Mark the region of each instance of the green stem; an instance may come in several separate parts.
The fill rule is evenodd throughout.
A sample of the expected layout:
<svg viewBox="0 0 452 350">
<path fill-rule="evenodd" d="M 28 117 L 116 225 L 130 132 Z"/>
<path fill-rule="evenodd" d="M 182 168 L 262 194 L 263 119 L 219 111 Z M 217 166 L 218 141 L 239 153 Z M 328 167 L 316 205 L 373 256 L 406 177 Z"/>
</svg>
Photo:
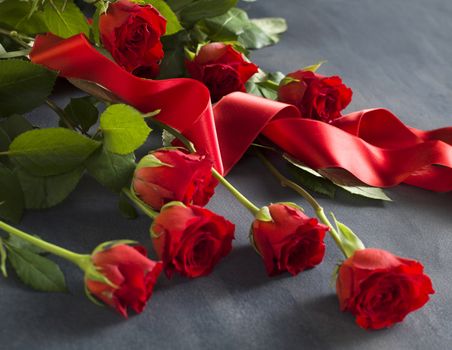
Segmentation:
<svg viewBox="0 0 452 350">
<path fill-rule="evenodd" d="M 243 195 L 235 187 L 213 168 L 212 169 L 212 174 L 237 200 L 255 216 L 259 211 L 260 209 Z"/>
<path fill-rule="evenodd" d="M 1 54 L 0 53 L 0 58 L 3 59 L 19 57 L 28 56 L 29 52 L 30 54 L 31 49 L 23 49 L 25 50 L 12 51 Z"/>
<path fill-rule="evenodd" d="M 11 37 L 11 36 L 19 38 L 25 40 L 32 41 L 35 39 L 32 37 L 30 37 L 26 35 L 19 33 L 15 31 L 8 30 L 6 29 L 0 28 L 0 34 L 3 34 Z"/>
<path fill-rule="evenodd" d="M 215 178 L 231 192 L 238 201 L 254 215 L 258 213 L 260 209 L 249 200 L 218 172 L 216 169 L 212 168 L 212 173 Z M 194 145 L 184 136 L 179 132 L 173 128 L 155 119 L 149 120 L 154 124 L 167 131 L 183 143 L 186 148 L 192 153 L 196 152 Z"/>
<path fill-rule="evenodd" d="M 151 112 L 151 113 L 146 114 L 142 117 L 150 119 L 148 119 L 149 123 L 150 123 L 168 132 L 181 142 L 189 151 L 189 152 L 193 153 L 197 152 L 193 144 L 183 135 L 180 132 L 173 128 L 159 121 L 154 118 L 150 118 L 148 117 L 152 117 L 155 116 L 155 112 Z"/>
<path fill-rule="evenodd" d="M 311 205 L 320 221 L 329 227 L 330 229 L 329 231 L 336 244 L 341 250 L 345 257 L 348 257 L 342 245 L 341 239 L 339 234 L 329 220 L 325 214 L 322 206 L 303 188 L 301 186 L 285 177 L 261 152 L 256 150 L 256 154 L 263 163 L 270 171 L 280 182 L 283 187 L 288 187 L 292 189 L 302 196 Z"/>
<path fill-rule="evenodd" d="M 154 219 L 159 213 L 153 210 L 139 199 L 131 190 L 127 188 L 123 188 L 122 191 L 136 206 L 141 209 L 143 213 L 147 215 L 151 218 Z"/>
<path fill-rule="evenodd" d="M 85 268 L 90 262 L 90 255 L 74 253 L 75 252 L 70 251 L 53 244 L 49 243 L 29 234 L 9 225 L 2 221 L 0 221 L 0 228 L 12 235 L 16 236 L 45 251 L 65 259 L 72 262 L 78 266 L 83 270 L 85 270 Z"/>
<path fill-rule="evenodd" d="M 31 41 L 35 39 L 19 33 L 15 31 L 5 30 L 7 29 L 0 28 L 0 33 L 9 37 L 13 40 L 18 44 L 24 48 L 30 49 L 30 45 L 23 40 L 26 40 Z"/>
<path fill-rule="evenodd" d="M 69 129 L 73 130 L 77 129 L 78 131 L 82 131 L 76 127 L 70 120 L 65 111 L 56 104 L 56 103 L 49 99 L 45 100 L 46 105 L 52 109 L 60 118 L 63 122 Z"/>
</svg>

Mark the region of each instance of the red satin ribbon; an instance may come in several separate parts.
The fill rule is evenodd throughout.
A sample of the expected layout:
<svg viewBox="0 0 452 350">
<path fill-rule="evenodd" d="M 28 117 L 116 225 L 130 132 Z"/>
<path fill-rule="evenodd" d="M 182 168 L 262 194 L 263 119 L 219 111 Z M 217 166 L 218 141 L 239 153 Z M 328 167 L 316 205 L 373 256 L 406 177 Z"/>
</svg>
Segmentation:
<svg viewBox="0 0 452 350">
<path fill-rule="evenodd" d="M 349 114 L 341 118 L 333 125 L 314 120 L 301 118 L 297 107 L 243 93 L 237 92 L 224 97 L 212 108 L 209 93 L 203 84 L 191 79 L 147 80 L 135 77 L 95 50 L 82 34 L 63 40 L 48 33 L 44 36 L 38 36 L 30 56 L 32 61 L 58 71 L 63 77 L 87 80 L 101 85 L 111 91 L 125 102 L 144 112 L 161 109 L 158 119 L 180 131 L 195 144 L 198 150 L 208 153 L 214 159 L 216 168 L 226 174 L 240 158 L 256 137 L 261 133 L 286 152 L 307 165 L 315 169 L 339 168 L 347 171 L 366 184 L 379 187 L 390 187 L 403 182 L 434 191 L 452 191 L 452 127 L 429 131 L 422 131 L 407 127 L 390 112 L 383 109 L 366 110 Z"/>
</svg>

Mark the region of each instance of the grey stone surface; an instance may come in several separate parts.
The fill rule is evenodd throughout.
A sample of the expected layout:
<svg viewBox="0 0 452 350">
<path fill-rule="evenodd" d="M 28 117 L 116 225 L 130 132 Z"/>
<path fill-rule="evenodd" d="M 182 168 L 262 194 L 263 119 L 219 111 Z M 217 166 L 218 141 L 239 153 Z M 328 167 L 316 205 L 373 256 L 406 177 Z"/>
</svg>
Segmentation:
<svg viewBox="0 0 452 350">
<path fill-rule="evenodd" d="M 403 185 L 388 191 L 394 202 L 384 204 L 341 197 L 334 201 L 320 197 L 322 204 L 355 230 L 368 246 L 385 248 L 398 254 L 422 260 L 432 278 L 437 293 L 425 308 L 407 317 L 405 322 L 387 330 L 367 333 L 356 326 L 351 315 L 340 313 L 334 291 L 329 286 L 331 271 L 340 256 L 331 239 L 327 240 L 327 255 L 323 264 L 294 278 L 286 276 L 268 279 L 260 259 L 247 244 L 247 235 L 251 217 L 223 188 L 219 188 L 209 207 L 235 221 L 237 238 L 232 252 L 209 277 L 191 281 L 179 278 L 169 281 L 162 277 L 146 311 L 125 321 L 109 310 L 95 307 L 83 295 L 81 274 L 75 267 L 62 263 L 72 295 L 36 293 L 24 287 L 13 277 L 0 281 L 0 348 L 58 350 L 89 349 L 429 349 L 450 349 L 452 342 L 452 219 L 452 195 L 433 193 Z M 260 0 L 254 3 L 243 3 L 253 16 L 280 16 L 288 19 L 289 29 L 279 45 L 259 51 L 253 58 L 263 69 L 289 72 L 322 59 L 328 60 L 321 72 L 325 74 L 339 74 L 354 91 L 354 99 L 348 111 L 374 107 L 388 107 L 409 125 L 426 129 L 451 125 L 452 105 L 452 20 L 452 3 L 447 0 L 290 0 L 280 1 Z M 139 240 L 149 245 L 148 232 L 149 221 L 144 217 L 129 222 L 117 213 L 115 196 L 86 177 L 77 191 L 63 204 L 52 210 L 28 213 L 21 227 L 54 242 L 81 252 L 87 252 L 102 241 L 125 237 Z M 232 170 L 229 179 L 260 205 L 281 200 L 292 200 L 308 207 L 289 190 L 281 188 L 254 157 L 246 157 Z M 54 119 L 48 110 L 40 109 L 30 117 L 43 126 Z M 58 98 L 65 99 L 71 92 L 63 92 Z"/>
</svg>

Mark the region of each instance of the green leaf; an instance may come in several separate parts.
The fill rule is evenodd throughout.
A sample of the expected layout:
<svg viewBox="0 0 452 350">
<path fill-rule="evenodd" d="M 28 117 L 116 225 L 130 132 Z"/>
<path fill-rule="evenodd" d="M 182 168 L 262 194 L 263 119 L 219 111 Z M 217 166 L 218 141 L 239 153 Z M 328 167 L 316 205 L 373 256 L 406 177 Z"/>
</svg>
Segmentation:
<svg viewBox="0 0 452 350">
<path fill-rule="evenodd" d="M 342 223 L 337 220 L 333 213 L 330 213 L 334 221 L 336 226 L 336 230 L 340 236 L 341 246 L 345 253 L 347 257 L 352 256 L 356 250 L 365 249 L 364 245 L 357 235 L 348 227 Z"/>
<path fill-rule="evenodd" d="M 260 69 L 256 74 L 255 74 L 247 81 L 246 86 L 247 92 L 255 95 L 269 99 L 276 100 L 278 95 L 279 82 L 284 76 L 281 72 L 271 73 L 266 73 Z"/>
<path fill-rule="evenodd" d="M 268 46 L 276 44 L 279 40 L 278 36 L 273 35 L 269 35 L 253 22 L 249 22 L 243 29 L 243 33 L 240 34 L 238 40 L 242 45 L 248 49 L 259 49 Z"/>
<path fill-rule="evenodd" d="M 9 235 L 9 237 L 5 240 L 7 244 L 15 247 L 21 249 L 25 249 L 32 252 L 32 253 L 39 254 L 44 254 L 47 252 L 40 248 L 14 235 Z M 34 237 L 39 238 L 41 237 L 34 235 Z"/>
<path fill-rule="evenodd" d="M 244 28 L 249 22 L 249 18 L 245 11 L 237 8 L 232 8 L 227 12 L 219 16 L 204 19 L 200 24 L 208 34 L 209 38 L 215 41 L 233 40 L 237 40 L 239 35 L 244 32 Z"/>
<path fill-rule="evenodd" d="M 20 183 L 17 177 L 11 170 L 4 166 L 0 164 L 0 218 L 11 221 L 17 224 L 21 219 L 23 214 L 24 206 L 24 197 Z"/>
<path fill-rule="evenodd" d="M 275 44 L 279 41 L 279 34 L 287 28 L 284 20 L 280 18 L 267 18 L 250 20 L 247 14 L 244 10 L 237 8 L 231 8 L 228 12 L 220 16 L 204 19 L 200 25 L 204 28 L 211 40 L 218 41 L 238 40 L 246 49 L 256 49 Z"/>
<path fill-rule="evenodd" d="M 70 130 L 62 128 L 48 128 L 28 131 L 20 135 L 11 143 L 9 154 L 11 160 L 32 175 L 39 176 L 51 176 L 66 173 L 78 167 L 100 146 L 100 142 L 95 141 Z"/>
<path fill-rule="evenodd" d="M 298 170 L 294 172 L 299 182 L 310 189 L 328 196 L 333 199 L 338 189 L 339 189 L 351 194 L 371 199 L 387 201 L 392 201 L 381 188 L 364 186 L 349 186 L 338 183 L 339 179 L 337 176 L 327 171 L 322 171 L 322 174 L 302 164 L 298 161 L 288 155 L 282 156 Z M 340 179 L 342 181 L 347 181 L 344 179 Z"/>
<path fill-rule="evenodd" d="M 70 103 L 66 106 L 64 110 L 66 114 L 72 123 L 72 125 L 80 126 L 83 132 L 87 133 L 92 126 L 97 122 L 99 113 L 97 107 L 92 103 L 90 95 L 85 97 L 77 98 L 71 98 Z M 62 125 L 65 124 L 60 122 L 60 126 L 64 126 Z"/>
<path fill-rule="evenodd" d="M 123 192 L 121 192 L 119 197 L 118 204 L 118 208 L 123 216 L 128 219 L 134 219 L 138 217 L 138 214 L 135 208 L 130 202 L 127 197 Z"/>
<path fill-rule="evenodd" d="M 184 47 L 187 43 L 189 39 L 187 31 L 181 31 L 173 35 L 162 37 L 162 42 L 164 49 L 165 55 L 160 65 L 160 70 L 159 79 L 166 79 L 170 78 L 181 77 L 185 75 L 185 63 L 184 65 L 185 56 Z"/>
<path fill-rule="evenodd" d="M 65 38 L 72 36 L 79 33 L 89 34 L 89 27 L 86 18 L 72 0 L 58 0 L 46 1 L 40 10 L 36 10 L 36 1 L 28 2 L 13 0 L 7 0 L 0 3 L 0 23 L 9 29 L 13 29 L 19 32 L 31 35 L 39 33 L 50 32 Z"/>
<path fill-rule="evenodd" d="M 29 15 L 33 7 L 32 3 L 15 0 L 6 0 L 0 3 L 0 24 L 8 29 L 15 30 L 21 33 L 32 35 L 33 34 L 46 32 L 48 28 L 44 20 L 42 11 L 37 11 L 30 17 Z"/>
<path fill-rule="evenodd" d="M 184 8 L 190 4 L 198 0 L 166 0 L 167 3 L 175 13 L 178 13 Z"/>
<path fill-rule="evenodd" d="M 31 123 L 24 117 L 20 115 L 14 114 L 4 121 L 0 122 L 0 127 L 8 136 L 10 140 L 14 140 L 16 137 L 25 132 L 34 129 Z"/>
<path fill-rule="evenodd" d="M 76 4 L 71 0 L 52 0 L 55 5 L 54 7 L 50 1 L 46 2 L 42 16 L 43 19 L 49 31 L 58 36 L 63 38 L 67 38 L 77 34 L 82 33 L 89 37 L 89 26 L 86 18 Z M 65 2 L 67 2 L 63 12 L 61 10 Z"/>
<path fill-rule="evenodd" d="M 80 167 L 66 173 L 52 176 L 34 176 L 23 170 L 19 170 L 18 173 L 19 180 L 25 197 L 25 205 L 27 209 L 43 209 L 52 207 L 60 203 L 70 195 L 76 187 L 82 176 L 84 171 L 84 167 Z"/>
<path fill-rule="evenodd" d="M 386 195 L 386 194 L 381 188 L 365 186 L 346 186 L 338 184 L 337 184 L 341 189 L 349 193 L 359 196 L 378 200 L 388 201 L 392 201 L 392 199 Z"/>
<path fill-rule="evenodd" d="M 104 135 L 104 141 L 105 147 L 108 151 L 119 154 L 128 154 L 133 152 L 145 142 L 151 130 L 147 125 L 141 113 L 135 109 L 127 105 L 121 104 L 118 104 L 109 106 L 102 114 L 100 120 L 100 126 Z"/>
<path fill-rule="evenodd" d="M 179 15 L 182 21 L 185 25 L 190 26 L 202 19 L 207 18 L 218 16 L 223 14 L 236 5 L 238 0 L 198 0 L 191 3 L 181 9 Z"/>
<path fill-rule="evenodd" d="M 25 284 L 36 290 L 48 292 L 63 292 L 67 291 L 64 275 L 56 263 L 48 259 L 25 249 L 18 248 L 7 244 L 7 247 L 9 252 L 8 259 L 21 281 Z"/>
<path fill-rule="evenodd" d="M 160 13 L 167 21 L 166 31 L 165 35 L 171 35 L 176 33 L 183 29 L 183 28 L 178 19 L 176 15 L 167 3 L 163 0 L 138 0 L 137 2 L 143 4 L 150 4 L 157 9 Z"/>
<path fill-rule="evenodd" d="M 125 186 L 129 185 L 131 179 L 135 168 L 135 157 L 133 153 L 121 155 L 110 152 L 104 147 L 96 151 L 86 162 L 86 166 L 89 174 L 104 186 L 114 191 L 120 191 Z"/>
<path fill-rule="evenodd" d="M 30 62 L 14 59 L 9 60 L 0 60 L 0 116 L 5 117 L 14 113 L 23 113 L 31 110 L 44 103 L 46 97 L 50 95 L 57 76 L 56 72 L 50 71 L 43 67 Z"/>
<path fill-rule="evenodd" d="M 268 35 L 270 36 L 274 36 L 274 41 L 279 41 L 279 39 L 277 35 L 283 33 L 288 30 L 287 29 L 287 24 L 285 19 L 283 18 L 269 17 L 270 18 L 266 18 L 252 19 L 251 22 L 258 26 L 258 27 Z"/>
<path fill-rule="evenodd" d="M 309 171 L 297 166 L 290 165 L 290 169 L 294 176 L 297 183 L 308 189 L 327 196 L 330 198 L 334 198 L 336 193 L 337 187 L 330 181 L 321 177 L 314 175 Z"/>
</svg>

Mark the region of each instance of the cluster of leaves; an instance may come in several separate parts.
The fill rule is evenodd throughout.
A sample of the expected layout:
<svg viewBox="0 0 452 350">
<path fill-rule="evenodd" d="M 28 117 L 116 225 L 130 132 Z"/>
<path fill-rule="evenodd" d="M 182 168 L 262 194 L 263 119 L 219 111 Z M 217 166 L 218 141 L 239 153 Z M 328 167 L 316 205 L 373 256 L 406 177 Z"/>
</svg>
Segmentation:
<svg viewBox="0 0 452 350">
<path fill-rule="evenodd" d="M 14 59 L 15 60 L 0 60 L 0 185 L 0 217 L 15 222 L 19 221 L 25 209 L 39 209 L 52 207 L 66 198 L 75 188 L 85 171 L 103 185 L 114 191 L 118 192 L 130 182 L 135 166 L 134 151 L 144 143 L 151 131 L 140 112 L 127 105 L 119 104 L 110 104 L 100 116 L 93 97 L 73 98 L 63 110 L 48 100 L 57 74 L 27 61 Z M 42 129 L 34 128 L 20 113 L 25 113 L 46 102 L 56 110 L 60 117 L 60 126 Z"/>
<path fill-rule="evenodd" d="M 27 1 L 7 0 L 3 0 L 0 4 L 0 23 L 3 28 L 17 31 L 24 34 L 33 35 L 40 33 L 51 32 L 61 37 L 66 38 L 79 33 L 83 33 L 89 35 L 90 28 L 88 22 L 78 6 L 73 1 L 63 0 L 31 0 Z"/>
<path fill-rule="evenodd" d="M 161 65 L 161 78 L 179 77 L 186 75 L 184 64 L 187 51 L 195 53 L 201 45 L 211 42 L 223 42 L 231 44 L 237 49 L 247 55 L 252 50 L 275 44 L 279 41 L 279 35 L 288 29 L 284 18 L 270 18 L 250 19 L 245 11 L 236 7 L 238 0 L 170 0 L 166 2 L 174 15 L 167 17 L 169 28 L 180 28 L 176 31 L 166 32 L 167 36 L 163 38 L 165 56 Z M 158 8 L 159 1 L 153 0 L 143 0 L 143 2 L 149 3 Z"/>
</svg>

